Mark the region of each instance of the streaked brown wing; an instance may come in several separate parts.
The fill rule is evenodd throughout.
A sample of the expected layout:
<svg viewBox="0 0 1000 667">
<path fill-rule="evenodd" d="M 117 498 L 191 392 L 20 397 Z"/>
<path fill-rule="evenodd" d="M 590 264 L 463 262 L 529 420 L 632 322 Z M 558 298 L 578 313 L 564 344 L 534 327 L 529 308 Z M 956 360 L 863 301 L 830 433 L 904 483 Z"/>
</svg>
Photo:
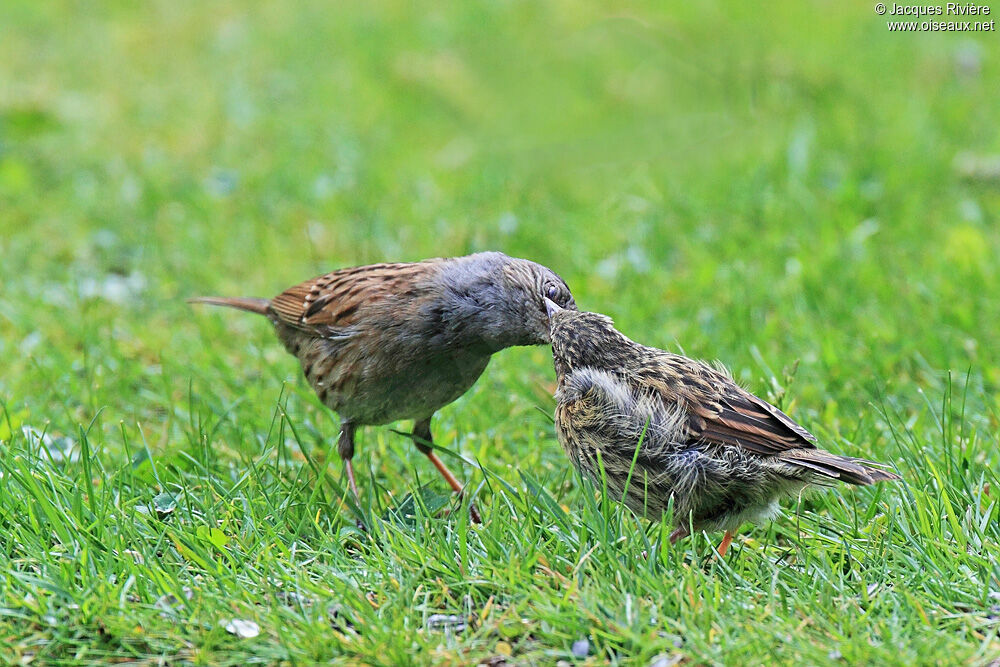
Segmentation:
<svg viewBox="0 0 1000 667">
<path fill-rule="evenodd" d="M 742 389 L 732 379 L 702 363 L 670 355 L 672 368 L 661 376 L 660 381 L 651 383 L 666 399 L 675 403 L 679 400 L 686 401 L 690 416 L 689 423 L 692 438 L 725 445 L 737 446 L 762 456 L 772 456 L 791 449 L 814 449 L 816 441 L 815 437 L 774 406 Z"/>
<path fill-rule="evenodd" d="M 791 449 L 815 449 L 815 438 L 774 406 L 741 389 L 734 384 L 735 391 L 726 391 L 723 398 L 715 402 L 701 402 L 695 405 L 690 423 L 695 436 L 705 440 L 738 446 L 761 455 L 775 455 Z"/>
<path fill-rule="evenodd" d="M 362 317 L 366 309 L 390 297 L 415 296 L 415 285 L 421 274 L 431 270 L 430 262 L 414 263 L 376 264 L 339 270 L 301 283 L 286 290 L 271 301 L 271 309 L 281 321 L 296 328 L 321 334 L 352 326 Z"/>
</svg>

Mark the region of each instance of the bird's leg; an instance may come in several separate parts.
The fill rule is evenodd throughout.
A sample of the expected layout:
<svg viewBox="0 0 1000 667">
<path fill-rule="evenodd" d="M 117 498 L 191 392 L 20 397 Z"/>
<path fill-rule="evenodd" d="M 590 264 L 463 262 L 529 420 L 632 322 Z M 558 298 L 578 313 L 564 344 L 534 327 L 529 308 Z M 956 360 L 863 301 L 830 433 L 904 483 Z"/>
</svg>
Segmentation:
<svg viewBox="0 0 1000 667">
<path fill-rule="evenodd" d="M 723 539 L 718 548 L 718 552 L 721 558 L 725 556 L 732 541 L 734 537 L 734 532 L 727 530 L 724 535 Z"/>
<path fill-rule="evenodd" d="M 341 430 L 338 443 L 338 453 L 343 462 L 348 479 L 350 489 L 353 494 L 360 508 L 360 499 L 352 464 L 352 460 L 354 453 L 354 441 L 355 429 L 354 425 L 346 421 L 341 424 Z"/>
<path fill-rule="evenodd" d="M 463 492 L 463 486 L 441 459 L 437 455 L 432 446 L 432 437 L 430 429 L 430 418 L 414 423 L 413 440 L 418 450 L 427 456 L 447 482 L 454 492 L 461 496 Z M 481 523 L 481 518 L 474 504 L 470 503 L 470 515 L 474 523 Z"/>
<path fill-rule="evenodd" d="M 687 537 L 690 533 L 688 526 L 684 525 L 680 525 L 671 533 L 669 537 L 671 544 L 675 544 L 679 540 Z"/>
</svg>

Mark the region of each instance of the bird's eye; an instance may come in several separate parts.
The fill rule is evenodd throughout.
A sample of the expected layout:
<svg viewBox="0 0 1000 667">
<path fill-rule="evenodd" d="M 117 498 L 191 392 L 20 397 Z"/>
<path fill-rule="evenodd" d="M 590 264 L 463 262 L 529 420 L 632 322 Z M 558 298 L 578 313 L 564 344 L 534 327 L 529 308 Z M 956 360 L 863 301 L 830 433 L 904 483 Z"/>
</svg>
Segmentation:
<svg viewBox="0 0 1000 667">
<path fill-rule="evenodd" d="M 547 292 L 547 297 L 555 302 L 558 291 L 556 286 L 553 285 L 548 287 Z"/>
</svg>

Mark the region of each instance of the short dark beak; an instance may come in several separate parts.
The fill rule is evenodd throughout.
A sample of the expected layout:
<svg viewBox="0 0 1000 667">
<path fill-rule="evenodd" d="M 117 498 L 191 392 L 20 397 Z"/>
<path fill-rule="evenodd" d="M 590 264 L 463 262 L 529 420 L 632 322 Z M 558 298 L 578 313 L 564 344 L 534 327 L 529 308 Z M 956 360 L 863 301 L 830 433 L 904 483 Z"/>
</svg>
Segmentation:
<svg viewBox="0 0 1000 667">
<path fill-rule="evenodd" d="M 546 297 L 543 297 L 545 304 L 548 317 L 550 318 L 556 313 L 563 309 L 554 302 Z"/>
</svg>

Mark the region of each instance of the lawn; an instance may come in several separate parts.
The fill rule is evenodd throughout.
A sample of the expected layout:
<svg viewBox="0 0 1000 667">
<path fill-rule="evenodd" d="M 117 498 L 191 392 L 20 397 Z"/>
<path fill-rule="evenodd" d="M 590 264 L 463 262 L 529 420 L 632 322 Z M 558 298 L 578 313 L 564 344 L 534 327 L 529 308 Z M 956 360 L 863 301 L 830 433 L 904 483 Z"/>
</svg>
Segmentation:
<svg viewBox="0 0 1000 667">
<path fill-rule="evenodd" d="M 986 664 L 1000 658 L 1000 297 L 1000 106 L 1000 49 L 996 32 L 891 34 L 870 3 L 496 3 L 10 2 L 0 7 L 0 661 L 51 665 L 131 660 L 139 664 L 588 664 Z M 552 357 L 545 347 L 506 349 L 469 393 L 440 412 L 432 427 L 444 456 L 471 486 L 485 522 L 475 527 L 410 441 L 387 427 L 361 429 L 356 459 L 368 533 L 358 531 L 335 452 L 337 418 L 321 405 L 262 317 L 189 306 L 185 298 L 204 294 L 270 296 L 301 280 L 342 266 L 463 254 L 490 248 L 533 259 L 561 273 L 584 309 L 605 312 L 636 341 L 726 363 L 745 386 L 781 406 L 833 451 L 889 462 L 903 483 L 792 498 L 775 522 L 743 528 L 725 560 L 713 555 L 714 533 L 669 545 L 670 524 L 637 519 L 573 473 L 553 434 Z"/>
</svg>

